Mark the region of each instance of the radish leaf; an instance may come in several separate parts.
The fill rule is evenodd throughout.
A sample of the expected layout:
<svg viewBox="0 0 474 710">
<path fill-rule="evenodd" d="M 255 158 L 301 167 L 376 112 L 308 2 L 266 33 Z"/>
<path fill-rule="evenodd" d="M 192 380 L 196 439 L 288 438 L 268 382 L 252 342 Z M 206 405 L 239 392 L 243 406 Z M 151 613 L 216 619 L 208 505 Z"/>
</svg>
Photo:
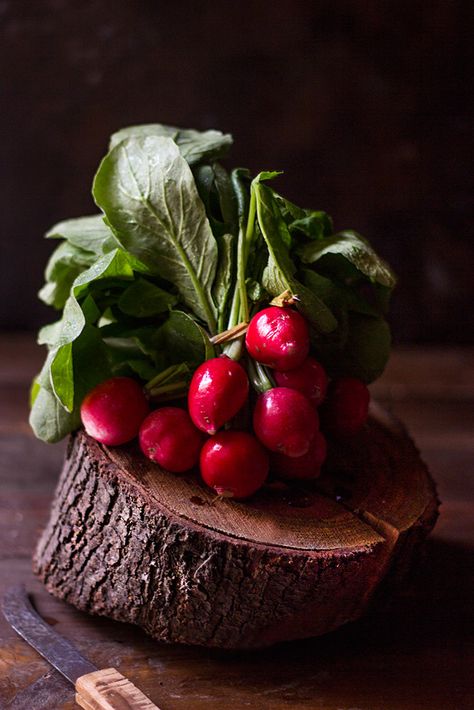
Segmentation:
<svg viewBox="0 0 474 710">
<path fill-rule="evenodd" d="M 211 332 L 215 332 L 217 312 L 211 295 L 216 269 L 218 250 L 203 204 L 199 197 L 191 171 L 172 139 L 152 135 L 136 138 L 132 137 L 122 141 L 104 158 L 94 179 L 93 193 L 98 206 L 102 208 L 121 245 L 148 266 L 153 273 L 175 284 L 184 302 L 208 327 Z"/>
</svg>

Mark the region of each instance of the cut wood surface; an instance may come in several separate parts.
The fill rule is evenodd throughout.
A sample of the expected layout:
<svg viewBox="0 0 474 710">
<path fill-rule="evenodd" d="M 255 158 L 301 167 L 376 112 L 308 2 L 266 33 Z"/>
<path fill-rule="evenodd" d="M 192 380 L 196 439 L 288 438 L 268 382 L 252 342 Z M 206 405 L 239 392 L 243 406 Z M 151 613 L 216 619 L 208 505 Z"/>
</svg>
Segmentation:
<svg viewBox="0 0 474 710">
<path fill-rule="evenodd" d="M 374 387 L 378 396 L 406 424 L 434 476 L 442 502 L 441 515 L 412 574 L 386 606 L 374 605 L 362 619 L 321 637 L 274 646 L 254 652 L 231 652 L 156 642 L 134 626 L 84 614 L 49 595 L 31 572 L 31 555 L 47 519 L 64 452 L 64 445 L 48 446 L 34 440 L 26 425 L 29 378 L 39 369 L 44 354 L 33 345 L 33 336 L 7 336 L 0 340 L 0 590 L 17 583 L 26 583 L 41 614 L 72 642 L 99 668 L 114 666 L 163 710 L 216 710 L 229 705 L 234 709 L 283 710 L 309 708 L 319 710 L 425 710 L 442 709 L 462 710 L 473 707 L 472 601 L 474 589 L 474 478 L 472 474 L 474 447 L 474 351 L 470 349 L 406 349 L 395 352 L 384 376 Z M 74 689 L 0 619 L 0 707 L 37 680 L 29 708 L 75 709 Z M 344 496 L 344 482 L 341 476 L 338 494 Z"/>
<path fill-rule="evenodd" d="M 100 445 L 81 431 L 71 437 L 50 517 L 35 554 L 35 570 L 50 592 L 87 612 L 135 623 L 159 640 L 231 648 L 261 647 L 271 643 L 322 634 L 361 616 L 386 574 L 408 569 L 415 546 L 428 534 L 436 519 L 437 503 L 434 485 L 407 434 L 388 417 L 384 425 L 373 416 L 363 431 L 344 446 L 334 441 L 324 480 L 305 487 L 275 483 L 266 486 L 250 500 L 243 503 L 218 498 L 200 482 L 196 473 L 182 476 L 171 475 L 146 459 L 134 445 L 112 448 Z"/>
</svg>

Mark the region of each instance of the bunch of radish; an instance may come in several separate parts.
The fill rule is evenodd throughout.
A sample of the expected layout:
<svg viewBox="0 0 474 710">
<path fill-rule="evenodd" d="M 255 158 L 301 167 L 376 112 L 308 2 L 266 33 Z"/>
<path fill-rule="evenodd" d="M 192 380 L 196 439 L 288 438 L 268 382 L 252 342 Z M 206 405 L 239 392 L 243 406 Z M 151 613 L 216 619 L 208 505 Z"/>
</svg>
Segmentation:
<svg viewBox="0 0 474 710">
<path fill-rule="evenodd" d="M 324 368 L 310 354 L 309 328 L 304 318 L 290 306 L 269 306 L 256 314 L 249 323 L 245 341 L 247 354 L 244 363 L 270 368 L 273 382 L 254 398 L 250 391 L 249 378 L 244 365 L 224 355 L 205 361 L 194 372 L 188 392 L 188 410 L 168 405 L 150 412 L 147 398 L 138 383 L 128 377 L 115 377 L 101 384 L 89 393 L 82 403 L 81 416 L 86 431 L 99 442 L 109 445 L 123 444 L 138 436 L 141 449 L 147 457 L 171 472 L 180 473 L 199 465 L 202 480 L 220 495 L 240 499 L 248 498 L 263 485 L 270 470 L 276 476 L 287 480 L 316 478 L 326 457 L 326 440 L 320 429 L 335 436 L 348 436 L 358 432 L 368 417 L 369 393 L 365 383 L 350 377 L 329 381 Z M 251 408 L 252 425 L 243 430 L 237 426 L 237 416 L 246 408 Z"/>
</svg>

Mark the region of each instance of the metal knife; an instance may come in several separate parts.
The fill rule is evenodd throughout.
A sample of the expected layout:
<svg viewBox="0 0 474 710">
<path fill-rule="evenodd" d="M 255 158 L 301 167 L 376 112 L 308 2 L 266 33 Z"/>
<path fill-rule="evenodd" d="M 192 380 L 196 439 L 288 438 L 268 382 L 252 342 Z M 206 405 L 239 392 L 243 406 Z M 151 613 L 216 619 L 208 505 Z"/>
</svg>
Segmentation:
<svg viewBox="0 0 474 710">
<path fill-rule="evenodd" d="M 2 602 L 2 610 L 5 617 L 14 630 L 25 640 L 67 679 L 76 687 L 76 703 L 87 710 L 160 710 L 140 690 L 114 668 L 109 668 L 100 670 L 78 652 L 76 648 L 42 619 L 33 607 L 24 586 L 20 585 L 7 589 Z"/>
</svg>

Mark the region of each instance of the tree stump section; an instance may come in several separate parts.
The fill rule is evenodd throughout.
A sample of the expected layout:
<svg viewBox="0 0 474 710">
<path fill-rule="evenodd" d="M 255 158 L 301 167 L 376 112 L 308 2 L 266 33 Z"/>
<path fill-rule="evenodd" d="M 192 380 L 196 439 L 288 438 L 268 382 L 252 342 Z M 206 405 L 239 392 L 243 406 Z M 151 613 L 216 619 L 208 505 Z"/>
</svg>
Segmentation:
<svg viewBox="0 0 474 710">
<path fill-rule="evenodd" d="M 361 616 L 380 587 L 388 588 L 405 577 L 420 544 L 436 522 L 438 504 L 434 484 L 407 433 L 382 411 L 374 412 L 363 432 L 344 443 L 332 443 L 325 473 L 311 485 L 292 487 L 272 482 L 245 504 L 217 498 L 201 484 L 195 474 L 174 476 L 146 460 L 133 445 L 112 449 L 99 444 L 80 431 L 71 436 L 49 521 L 36 550 L 33 567 L 52 594 L 89 613 L 137 624 L 157 640 L 226 648 L 248 648 L 265 646 L 276 642 L 323 634 Z"/>
</svg>

